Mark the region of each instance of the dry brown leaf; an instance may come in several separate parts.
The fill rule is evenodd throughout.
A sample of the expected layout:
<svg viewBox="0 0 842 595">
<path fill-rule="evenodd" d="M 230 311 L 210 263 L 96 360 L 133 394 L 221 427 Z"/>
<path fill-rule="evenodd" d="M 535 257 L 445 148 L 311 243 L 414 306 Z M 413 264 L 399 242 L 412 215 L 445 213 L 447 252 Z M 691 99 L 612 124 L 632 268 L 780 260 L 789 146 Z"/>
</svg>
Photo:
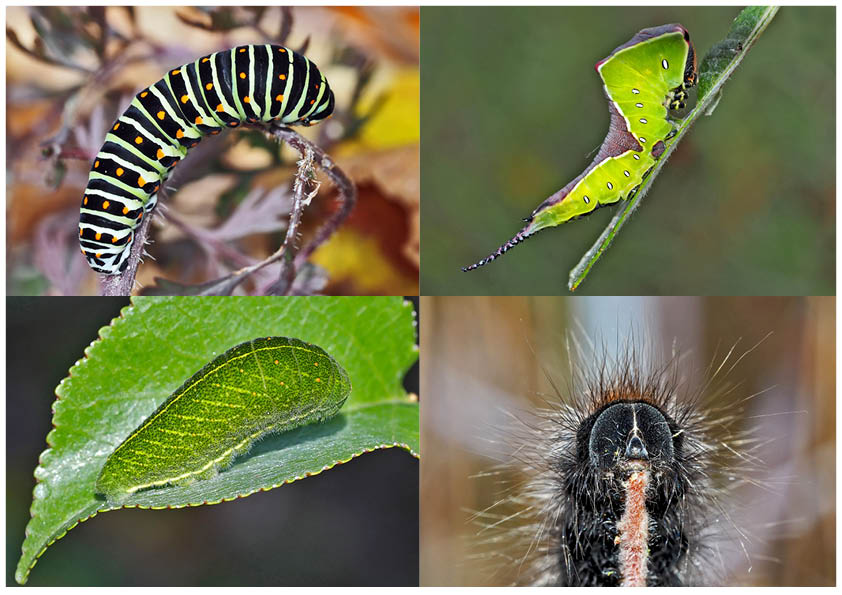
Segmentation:
<svg viewBox="0 0 842 595">
<path fill-rule="evenodd" d="M 369 184 L 377 188 L 386 199 L 400 204 L 407 212 L 409 232 L 400 249 L 402 255 L 416 266 L 420 266 L 420 170 L 419 163 L 420 155 L 419 146 L 417 144 L 387 150 L 344 157 L 338 160 L 339 166 L 354 180 L 358 187 Z"/>
</svg>

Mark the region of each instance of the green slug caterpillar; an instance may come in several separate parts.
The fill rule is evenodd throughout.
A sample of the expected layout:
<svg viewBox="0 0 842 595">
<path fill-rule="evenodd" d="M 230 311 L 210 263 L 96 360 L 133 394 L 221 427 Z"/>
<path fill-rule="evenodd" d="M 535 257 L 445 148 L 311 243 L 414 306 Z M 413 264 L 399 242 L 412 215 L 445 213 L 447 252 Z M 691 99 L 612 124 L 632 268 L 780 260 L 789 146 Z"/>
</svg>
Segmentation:
<svg viewBox="0 0 842 595">
<path fill-rule="evenodd" d="M 490 262 L 538 231 L 590 214 L 596 209 L 634 196 L 646 176 L 664 152 L 677 131 L 668 111 L 685 108 L 687 88 L 696 85 L 698 78 L 695 52 L 687 30 L 679 24 L 671 24 L 642 30 L 629 41 L 619 46 L 594 66 L 603 81 L 605 95 L 609 102 L 610 121 L 609 130 L 594 160 L 579 176 L 540 204 L 526 220 L 526 226 L 489 256 L 461 270 L 470 271 Z"/>
<path fill-rule="evenodd" d="M 79 231 L 81 250 L 93 270 L 106 275 L 118 275 L 126 269 L 136 229 L 157 204 L 157 192 L 178 162 L 208 134 L 217 134 L 226 127 L 233 128 L 243 123 L 254 124 L 278 121 L 284 124 L 310 126 L 330 116 L 334 108 L 334 93 L 316 65 L 305 57 L 285 47 L 267 44 L 241 46 L 211 54 L 169 71 L 162 79 L 139 92 L 127 109 L 112 126 L 95 158 L 81 205 Z"/>
<path fill-rule="evenodd" d="M 221 354 L 189 378 L 150 416 L 124 440 L 108 458 L 96 482 L 96 491 L 105 495 L 110 503 L 119 504 L 138 490 L 169 485 L 187 485 L 201 479 L 209 479 L 231 464 L 235 457 L 246 452 L 254 441 L 271 432 L 284 432 L 300 426 L 325 420 L 337 414 L 351 392 L 351 382 L 344 368 L 320 347 L 294 338 L 268 337 L 244 342 Z"/>
</svg>

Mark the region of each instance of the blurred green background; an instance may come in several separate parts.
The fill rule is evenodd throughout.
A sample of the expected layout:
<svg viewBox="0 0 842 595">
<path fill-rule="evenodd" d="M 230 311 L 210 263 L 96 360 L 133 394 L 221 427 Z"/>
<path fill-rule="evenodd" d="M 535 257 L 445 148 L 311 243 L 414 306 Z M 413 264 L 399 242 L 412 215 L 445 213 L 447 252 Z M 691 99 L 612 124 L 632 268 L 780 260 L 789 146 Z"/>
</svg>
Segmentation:
<svg viewBox="0 0 842 595">
<path fill-rule="evenodd" d="M 739 7 L 506 8 L 422 8 L 422 295 L 519 295 L 566 294 L 568 273 L 608 224 L 617 208 L 607 207 L 586 218 L 544 231 L 492 264 L 467 274 L 459 269 L 488 255 L 521 228 L 521 219 L 584 169 L 607 132 L 608 109 L 594 64 L 642 28 L 679 21 L 690 31 L 700 62 L 712 45 L 725 37 Z M 635 215 L 576 293 L 662 295 L 833 295 L 835 284 L 835 7 L 784 7 L 780 11 L 728 83 L 713 117 L 699 119 L 679 146 Z"/>
</svg>

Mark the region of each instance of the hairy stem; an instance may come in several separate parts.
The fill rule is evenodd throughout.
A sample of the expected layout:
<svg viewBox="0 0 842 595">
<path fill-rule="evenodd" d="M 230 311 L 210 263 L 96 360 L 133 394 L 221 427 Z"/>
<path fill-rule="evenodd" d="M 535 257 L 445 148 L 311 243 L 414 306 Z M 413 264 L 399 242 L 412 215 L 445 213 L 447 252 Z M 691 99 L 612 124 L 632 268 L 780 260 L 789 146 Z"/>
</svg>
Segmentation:
<svg viewBox="0 0 842 595">
<path fill-rule="evenodd" d="M 114 275 L 98 274 L 101 296 L 126 296 L 130 295 L 135 283 L 136 272 L 143 253 L 152 217 L 148 214 L 135 231 L 135 238 L 131 250 L 126 269 L 120 275 Z"/>
<path fill-rule="evenodd" d="M 271 134 L 284 141 L 298 151 L 302 157 L 296 179 L 293 210 L 282 249 L 285 253 L 281 273 L 277 282 L 268 289 L 271 295 L 287 295 L 290 291 L 297 273 L 317 247 L 324 243 L 341 225 L 350 214 L 356 202 L 356 187 L 350 179 L 323 150 L 290 128 L 273 123 L 268 129 Z M 310 173 L 313 165 L 318 165 L 337 187 L 339 207 L 319 229 L 311 241 L 299 249 L 295 242 L 296 234 L 305 200 L 304 190 L 310 182 Z"/>
</svg>

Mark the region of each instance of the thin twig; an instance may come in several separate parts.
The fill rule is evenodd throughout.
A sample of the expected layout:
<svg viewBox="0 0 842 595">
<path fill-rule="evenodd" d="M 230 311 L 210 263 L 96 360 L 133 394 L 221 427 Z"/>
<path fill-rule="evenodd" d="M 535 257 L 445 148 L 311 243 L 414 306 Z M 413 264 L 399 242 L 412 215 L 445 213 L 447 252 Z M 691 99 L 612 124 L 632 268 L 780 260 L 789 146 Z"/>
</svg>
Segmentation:
<svg viewBox="0 0 842 595">
<path fill-rule="evenodd" d="M 305 149 L 299 162 L 294 184 L 293 204 L 285 238 L 282 247 L 284 257 L 281 263 L 281 269 L 278 280 L 269 290 L 273 295 L 285 295 L 294 281 L 296 273 L 294 259 L 298 250 L 296 239 L 303 210 L 308 201 L 304 196 L 306 186 L 310 181 L 310 177 L 313 172 L 313 152 L 309 149 Z"/>
<path fill-rule="evenodd" d="M 98 274 L 101 296 L 126 296 L 130 295 L 135 283 L 136 271 L 141 259 L 148 234 L 150 222 L 152 217 L 147 215 L 135 231 L 134 239 L 131 250 L 126 269 L 123 273 L 116 275 Z"/>
<path fill-rule="evenodd" d="M 292 288 L 292 284 L 297 274 L 317 247 L 324 243 L 341 225 L 350 214 L 356 202 L 356 187 L 350 179 L 323 150 L 290 128 L 276 124 L 268 126 L 268 132 L 296 149 L 302 157 L 297 175 L 293 208 L 284 244 L 282 248 L 286 253 L 280 276 L 277 282 L 269 288 L 268 292 L 273 295 L 288 295 Z M 316 233 L 312 240 L 298 251 L 295 242 L 300 215 L 306 200 L 303 196 L 304 189 L 310 181 L 309 165 L 318 165 L 328 176 L 337 187 L 339 208 Z"/>
</svg>

